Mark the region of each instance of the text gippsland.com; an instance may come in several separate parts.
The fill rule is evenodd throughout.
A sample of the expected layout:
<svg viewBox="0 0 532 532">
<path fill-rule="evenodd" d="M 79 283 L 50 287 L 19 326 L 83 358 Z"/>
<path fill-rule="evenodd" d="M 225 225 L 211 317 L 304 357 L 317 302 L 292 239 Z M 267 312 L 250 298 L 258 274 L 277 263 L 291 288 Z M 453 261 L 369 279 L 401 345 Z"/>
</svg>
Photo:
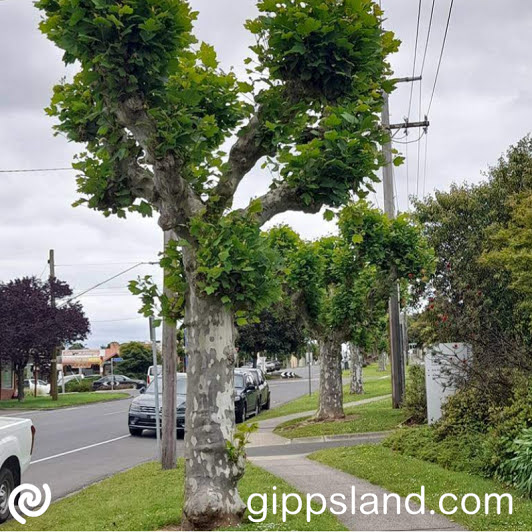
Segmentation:
<svg viewBox="0 0 532 532">
<path fill-rule="evenodd" d="M 323 494 L 315 493 L 304 496 L 294 493 L 277 493 L 275 485 L 270 496 L 266 493 L 254 493 L 247 498 L 248 519 L 253 522 L 262 522 L 267 518 L 269 511 L 273 514 L 280 514 L 284 523 L 288 515 L 306 514 L 306 519 L 309 523 L 314 515 L 319 515 L 328 510 L 335 515 L 343 515 L 347 513 L 367 515 L 375 514 L 398 515 L 403 511 L 411 515 L 426 514 L 436 514 L 434 510 L 427 510 L 425 500 L 425 487 L 421 486 L 419 493 L 412 493 L 403 498 L 396 494 L 388 493 L 378 495 L 371 493 L 367 493 L 357 496 L 356 489 L 353 485 L 350 494 L 334 493 L 328 499 Z M 452 493 L 444 493 L 439 497 L 438 504 L 439 512 L 445 515 L 452 515 L 460 510 L 467 514 L 472 515 L 483 513 L 488 514 L 494 512 L 498 515 L 502 513 L 513 514 L 513 500 L 512 495 L 507 493 L 501 494 L 494 493 L 479 495 L 471 493 L 458 496 Z"/>
</svg>

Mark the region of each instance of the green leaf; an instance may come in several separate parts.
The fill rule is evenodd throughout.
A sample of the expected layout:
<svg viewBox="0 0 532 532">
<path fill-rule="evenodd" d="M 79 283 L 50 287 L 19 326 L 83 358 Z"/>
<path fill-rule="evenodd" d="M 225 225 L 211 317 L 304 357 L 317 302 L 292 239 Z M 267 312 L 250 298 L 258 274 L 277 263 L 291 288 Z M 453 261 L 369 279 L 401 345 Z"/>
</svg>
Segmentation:
<svg viewBox="0 0 532 532">
<path fill-rule="evenodd" d="M 248 322 L 247 318 L 239 317 L 241 318 L 237 318 L 236 322 L 238 326 L 243 326 L 247 324 L 248 324 Z"/>
<path fill-rule="evenodd" d="M 354 234 L 352 238 L 352 242 L 355 244 L 359 244 L 363 242 L 364 239 L 362 235 L 360 234 Z"/>
<path fill-rule="evenodd" d="M 204 65 L 208 68 L 212 68 L 214 69 L 218 67 L 217 56 L 214 47 L 204 42 L 202 42 L 198 56 Z"/>
<path fill-rule="evenodd" d="M 403 164 L 405 160 L 405 157 L 401 156 L 396 156 L 393 161 L 394 166 L 398 167 L 399 166 Z"/>
<path fill-rule="evenodd" d="M 331 221 L 333 220 L 335 215 L 334 211 L 327 209 L 324 213 L 324 215 L 323 216 L 326 221 Z"/>
</svg>

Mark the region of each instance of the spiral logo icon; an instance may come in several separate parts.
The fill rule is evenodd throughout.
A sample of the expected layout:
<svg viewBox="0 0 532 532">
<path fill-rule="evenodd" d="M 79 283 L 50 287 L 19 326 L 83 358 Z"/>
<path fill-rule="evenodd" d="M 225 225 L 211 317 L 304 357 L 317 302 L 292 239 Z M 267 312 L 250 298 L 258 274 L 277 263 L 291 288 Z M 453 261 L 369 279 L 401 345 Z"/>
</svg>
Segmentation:
<svg viewBox="0 0 532 532">
<path fill-rule="evenodd" d="M 21 514 L 28 517 L 37 517 L 43 515 L 51 504 L 51 491 L 48 484 L 43 484 L 44 498 L 44 502 L 42 492 L 38 487 L 32 484 L 26 483 L 20 485 L 14 489 L 10 495 L 8 503 L 10 512 L 13 518 L 22 524 L 26 524 L 26 520 Z M 18 495 L 18 511 L 14 504 Z"/>
</svg>

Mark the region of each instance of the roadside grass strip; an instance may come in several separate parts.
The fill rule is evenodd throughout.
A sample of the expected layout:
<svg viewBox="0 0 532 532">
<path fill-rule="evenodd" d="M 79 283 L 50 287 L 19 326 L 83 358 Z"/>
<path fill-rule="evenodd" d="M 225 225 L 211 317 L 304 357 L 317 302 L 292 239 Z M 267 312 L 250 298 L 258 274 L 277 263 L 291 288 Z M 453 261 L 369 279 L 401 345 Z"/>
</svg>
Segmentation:
<svg viewBox="0 0 532 532">
<path fill-rule="evenodd" d="M 391 380 L 389 372 L 378 372 L 377 365 L 371 365 L 364 368 L 363 373 L 365 379 L 364 386 L 365 394 L 349 394 L 349 385 L 344 385 L 343 390 L 344 395 L 343 399 L 345 403 L 386 395 L 391 393 Z M 312 410 L 317 410 L 319 395 L 317 391 L 310 395 L 306 395 L 285 404 L 279 407 L 261 413 L 256 419 L 258 421 L 280 417 L 301 412 L 306 412 Z"/>
<path fill-rule="evenodd" d="M 51 505 L 42 517 L 28 518 L 26 525 L 22 525 L 12 519 L 1 526 L 0 530 L 85 531 L 102 530 L 146 530 L 179 529 L 184 499 L 184 461 L 180 458 L 177 469 L 169 471 L 163 471 L 158 463 L 152 462 L 141 465 L 92 485 Z M 281 512 L 273 513 L 268 511 L 266 519 L 259 523 L 251 523 L 247 513 L 237 530 L 346 530 L 336 517 L 327 511 L 320 515 L 313 515 L 310 524 L 306 520 L 306 513 L 302 511 L 296 515 L 288 515 L 283 523 Z M 273 486 L 277 486 L 276 493 L 298 493 L 292 487 L 281 479 L 256 466 L 247 463 L 245 475 L 239 484 L 240 494 L 245 503 L 251 494 L 267 494 L 268 500 L 272 500 Z M 296 508 L 296 500 L 288 501 L 287 508 L 293 512 Z M 260 499 L 256 504 L 260 508 Z"/>
<path fill-rule="evenodd" d="M 274 433 L 289 439 L 307 437 L 376 432 L 392 430 L 405 421 L 407 417 L 403 410 L 392 409 L 390 399 L 383 400 L 358 406 L 352 406 L 345 410 L 346 418 L 342 420 L 316 422 L 310 417 L 304 417 L 284 422 L 276 427 Z"/>
<path fill-rule="evenodd" d="M 439 504 L 440 496 L 450 492 L 458 498 L 457 502 L 447 497 L 443 503 L 444 510 L 450 511 L 456 506 L 456 513 L 446 516 L 466 528 L 472 530 L 532 530 L 532 500 L 520 497 L 517 492 L 495 481 L 462 472 L 454 472 L 428 462 L 399 454 L 381 445 L 363 445 L 359 446 L 339 448 L 319 451 L 310 455 L 309 458 L 368 481 L 403 497 L 413 493 L 419 493 L 422 485 L 425 489 L 426 511 L 433 510 L 440 513 Z M 470 515 L 462 510 L 462 498 L 468 494 L 476 494 L 482 503 L 478 513 Z M 490 498 L 486 515 L 486 495 L 495 494 L 501 495 L 507 493 L 513 496 L 513 515 L 508 515 L 508 502 L 504 499 L 501 505 L 501 514 L 497 515 L 496 498 Z M 465 504 L 467 511 L 472 511 L 476 505 L 475 500 L 469 496 Z"/>
<path fill-rule="evenodd" d="M 0 401 L 0 414 L 3 409 L 28 410 L 36 410 L 38 409 L 49 410 L 66 407 L 123 399 L 130 397 L 128 393 L 112 393 L 82 392 L 83 393 L 59 394 L 57 402 L 52 400 L 51 396 L 27 396 L 22 403 L 17 400 Z"/>
</svg>

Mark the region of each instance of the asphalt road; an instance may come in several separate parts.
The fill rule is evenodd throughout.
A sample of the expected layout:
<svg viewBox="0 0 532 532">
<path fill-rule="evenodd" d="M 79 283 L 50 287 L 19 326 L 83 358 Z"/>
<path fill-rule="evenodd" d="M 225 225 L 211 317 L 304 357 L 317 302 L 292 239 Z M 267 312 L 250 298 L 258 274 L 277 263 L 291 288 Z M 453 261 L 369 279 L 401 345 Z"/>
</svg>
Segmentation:
<svg viewBox="0 0 532 532">
<path fill-rule="evenodd" d="M 53 499 L 60 498 L 120 471 L 130 468 L 140 463 L 156 459 L 156 441 L 154 432 L 145 431 L 143 437 L 130 437 L 127 425 L 127 413 L 131 399 L 56 410 L 27 412 L 15 415 L 26 418 L 31 418 L 37 430 L 35 447 L 32 459 L 32 464 L 22 480 L 39 486 L 47 482 L 50 486 Z M 291 380 L 269 380 L 272 397 L 272 407 L 278 406 L 309 392 L 308 368 L 294 370 L 303 378 Z M 314 391 L 318 385 L 319 367 L 315 366 L 312 370 L 310 383 Z M 278 454 L 282 449 L 262 448 L 261 455 Z M 182 456 L 184 446 L 182 440 L 178 440 L 178 454 Z M 290 452 L 305 452 L 298 445 Z M 0 411 L 0 416 L 13 413 Z"/>
</svg>

